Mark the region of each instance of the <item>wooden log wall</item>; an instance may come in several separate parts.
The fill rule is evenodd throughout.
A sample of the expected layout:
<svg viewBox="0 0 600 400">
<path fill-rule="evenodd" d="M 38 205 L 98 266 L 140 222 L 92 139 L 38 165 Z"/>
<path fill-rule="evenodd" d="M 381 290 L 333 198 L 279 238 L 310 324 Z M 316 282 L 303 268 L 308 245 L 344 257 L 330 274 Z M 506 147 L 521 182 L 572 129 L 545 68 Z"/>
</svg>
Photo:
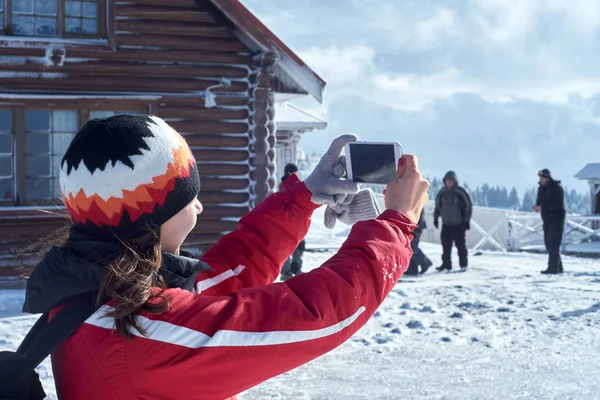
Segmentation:
<svg viewBox="0 0 600 400">
<path fill-rule="evenodd" d="M 33 38 L 20 44 L 14 40 L 0 40 L 0 99 L 4 93 L 51 94 L 93 95 L 97 93 L 108 94 L 159 95 L 158 108 L 152 112 L 163 118 L 183 135 L 190 145 L 198 162 L 202 183 L 200 198 L 206 209 L 185 245 L 190 249 L 206 248 L 215 243 L 223 233 L 236 229 L 237 220 L 275 189 L 274 164 L 275 129 L 273 121 L 271 83 L 276 56 L 271 53 L 260 55 L 253 54 L 233 35 L 232 30 L 208 1 L 184 0 L 115 0 L 115 34 L 108 44 L 79 44 L 73 41 L 45 43 L 42 38 Z M 24 244 L 37 240 L 47 227 L 53 226 L 52 217 L 45 216 L 44 228 L 38 229 L 39 213 L 14 211 L 12 207 L 0 214 L 0 223 L 4 229 L 0 234 L 0 258 L 16 251 Z M 202 92 L 223 78 L 230 80 L 232 86 L 215 89 L 217 107 L 205 108 Z M 16 231 L 21 232 L 16 240 L 7 240 Z M 114 100 L 115 109 L 120 101 Z"/>
<path fill-rule="evenodd" d="M 275 140 L 275 131 L 273 107 L 274 100 L 271 88 L 271 84 L 273 77 L 273 68 L 277 61 L 276 53 L 266 52 L 259 57 L 255 57 L 252 70 L 249 78 L 251 98 L 250 103 L 250 129 L 249 134 L 251 142 L 250 147 L 250 164 L 251 168 L 250 199 L 251 208 L 256 206 L 275 190 L 274 177 L 274 165 L 269 157 L 275 158 L 270 152 L 274 154 Z"/>
</svg>

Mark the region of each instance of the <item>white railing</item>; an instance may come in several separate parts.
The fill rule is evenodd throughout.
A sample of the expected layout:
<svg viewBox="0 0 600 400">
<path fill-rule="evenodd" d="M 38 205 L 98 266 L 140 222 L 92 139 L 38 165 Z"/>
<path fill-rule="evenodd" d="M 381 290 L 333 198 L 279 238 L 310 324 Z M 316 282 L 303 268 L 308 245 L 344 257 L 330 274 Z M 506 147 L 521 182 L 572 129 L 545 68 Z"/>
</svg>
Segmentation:
<svg viewBox="0 0 600 400">
<path fill-rule="evenodd" d="M 472 252 L 476 252 L 480 250 L 491 250 L 504 252 L 511 251 L 545 251 L 543 236 L 543 224 L 539 213 L 515 211 L 482 207 L 474 207 L 471 228 L 467 233 L 467 245 Z M 600 254 L 600 215 L 585 216 L 573 215 L 566 215 L 565 226 L 561 251 L 577 253 Z M 427 226 L 420 239 L 425 242 L 440 244 L 440 231 L 433 226 L 433 218 L 434 202 L 430 200 L 425 208 L 425 215 Z M 383 206 L 383 197 L 378 195 L 382 208 Z"/>
<path fill-rule="evenodd" d="M 600 224 L 600 216 L 594 215 L 590 216 L 568 215 L 566 216 L 561 249 L 562 252 L 600 253 L 600 229 L 596 229 Z M 536 251 L 545 251 L 543 228 L 543 223 L 538 215 L 529 216 L 517 215 L 509 217 L 508 225 L 509 237 L 507 244 L 508 250 L 515 251 L 523 250 Z"/>
</svg>

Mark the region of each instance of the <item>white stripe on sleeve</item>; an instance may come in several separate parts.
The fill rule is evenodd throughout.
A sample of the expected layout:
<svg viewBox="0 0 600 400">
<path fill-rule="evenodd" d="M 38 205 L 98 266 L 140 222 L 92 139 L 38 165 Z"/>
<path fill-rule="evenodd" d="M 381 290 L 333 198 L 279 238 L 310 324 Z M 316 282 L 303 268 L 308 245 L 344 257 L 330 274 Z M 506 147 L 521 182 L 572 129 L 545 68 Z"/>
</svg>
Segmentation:
<svg viewBox="0 0 600 400">
<path fill-rule="evenodd" d="M 201 292 L 217 285 L 229 278 L 240 275 L 240 273 L 247 267 L 240 265 L 233 270 L 228 270 L 214 277 L 203 280 L 196 283 L 195 289 L 195 293 L 199 294 Z"/>
<path fill-rule="evenodd" d="M 148 339 L 172 344 L 194 349 L 205 347 L 242 347 L 278 345 L 296 343 L 324 338 L 340 332 L 355 322 L 360 315 L 367 310 L 362 305 L 353 315 L 337 323 L 324 328 L 313 330 L 256 332 L 224 330 L 217 331 L 212 337 L 201 332 L 160 320 L 153 320 L 138 315 L 136 318 L 141 327 L 146 331 Z M 107 312 L 113 311 L 113 307 L 103 306 L 84 323 L 106 329 L 114 329 L 114 319 L 105 316 Z M 143 337 L 138 331 L 132 329 L 132 335 Z"/>
</svg>

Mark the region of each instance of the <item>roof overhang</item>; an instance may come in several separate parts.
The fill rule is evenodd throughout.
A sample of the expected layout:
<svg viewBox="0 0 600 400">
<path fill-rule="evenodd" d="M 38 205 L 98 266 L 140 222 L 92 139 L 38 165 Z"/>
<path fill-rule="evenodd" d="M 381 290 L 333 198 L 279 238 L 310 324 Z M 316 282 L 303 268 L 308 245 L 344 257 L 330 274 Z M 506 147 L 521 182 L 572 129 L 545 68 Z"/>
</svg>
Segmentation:
<svg viewBox="0 0 600 400">
<path fill-rule="evenodd" d="M 582 170 L 575 175 L 575 178 L 583 180 L 600 180 L 600 163 L 590 163 L 585 166 Z"/>
<path fill-rule="evenodd" d="M 323 79 L 310 68 L 286 45 L 268 28 L 242 4 L 237 0 L 210 0 L 234 25 L 239 31 L 239 38 L 243 41 L 245 45 L 254 50 L 265 51 L 271 51 L 275 50 L 279 55 L 278 68 L 301 88 L 321 103 L 323 99 L 323 93 L 326 83 Z"/>
<path fill-rule="evenodd" d="M 294 131 L 305 131 L 326 129 L 328 123 L 324 120 L 311 114 L 305 110 L 291 103 L 276 103 L 274 107 L 275 109 L 275 123 L 278 131 L 285 131 L 289 130 Z"/>
</svg>

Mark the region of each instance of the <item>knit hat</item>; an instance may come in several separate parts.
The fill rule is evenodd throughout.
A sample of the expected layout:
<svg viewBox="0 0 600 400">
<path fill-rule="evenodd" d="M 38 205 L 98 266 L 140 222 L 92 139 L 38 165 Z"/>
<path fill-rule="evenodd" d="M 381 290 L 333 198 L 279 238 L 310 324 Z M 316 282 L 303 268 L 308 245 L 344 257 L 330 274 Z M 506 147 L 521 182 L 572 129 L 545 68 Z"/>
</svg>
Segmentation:
<svg viewBox="0 0 600 400">
<path fill-rule="evenodd" d="M 543 177 L 550 179 L 552 179 L 552 177 L 551 173 L 549 169 L 543 169 L 538 172 L 538 176 Z"/>
<path fill-rule="evenodd" d="M 75 226 L 93 235 L 118 238 L 128 240 L 143 236 L 161 225 L 174 216 L 196 198 L 201 187 L 196 162 L 190 149 L 183 138 L 163 120 L 154 116 L 140 115 L 118 115 L 106 118 L 89 120 L 79 131 L 69 146 L 61 162 L 60 185 L 63 200 Z"/>
</svg>

